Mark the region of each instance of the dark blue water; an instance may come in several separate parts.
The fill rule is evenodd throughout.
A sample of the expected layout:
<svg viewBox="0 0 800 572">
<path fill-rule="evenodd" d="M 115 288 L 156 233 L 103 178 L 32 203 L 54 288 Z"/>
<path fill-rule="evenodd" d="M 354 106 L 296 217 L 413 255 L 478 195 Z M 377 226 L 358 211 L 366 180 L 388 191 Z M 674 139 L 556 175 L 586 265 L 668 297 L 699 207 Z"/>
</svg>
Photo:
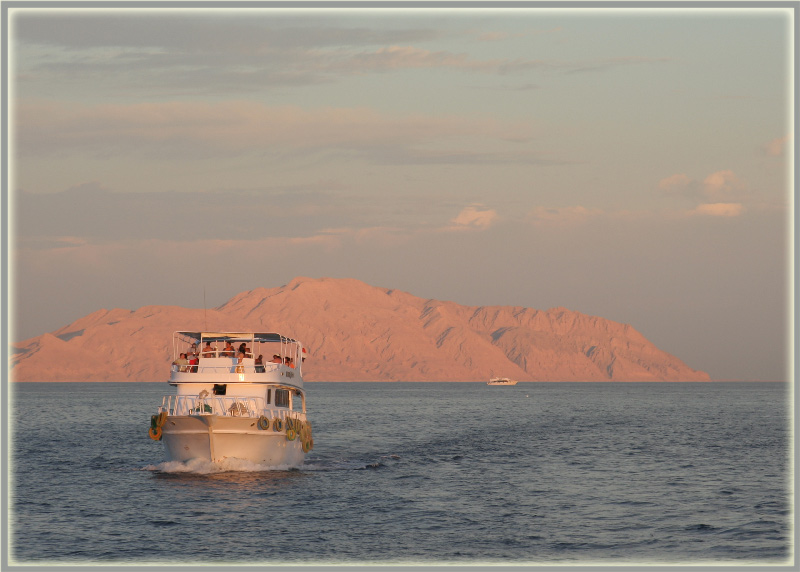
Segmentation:
<svg viewBox="0 0 800 572">
<path fill-rule="evenodd" d="M 492 387 L 479 383 L 307 383 L 315 446 L 302 470 L 217 470 L 205 464 L 189 468 L 163 462 L 163 445 L 147 438 L 150 416 L 170 388 L 166 383 L 27 384 L 12 384 L 10 558 L 12 563 L 112 563 L 311 564 L 340 563 L 648 564 L 789 563 L 793 559 L 790 490 L 790 404 L 785 383 L 586 383 L 521 383 L 513 387 Z"/>
</svg>

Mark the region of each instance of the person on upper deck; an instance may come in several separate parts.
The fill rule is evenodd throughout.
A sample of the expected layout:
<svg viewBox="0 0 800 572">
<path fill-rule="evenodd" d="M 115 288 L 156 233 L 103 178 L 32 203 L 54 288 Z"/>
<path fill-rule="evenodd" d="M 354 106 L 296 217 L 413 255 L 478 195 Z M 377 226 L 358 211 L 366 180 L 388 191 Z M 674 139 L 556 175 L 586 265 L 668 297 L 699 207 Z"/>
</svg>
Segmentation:
<svg viewBox="0 0 800 572">
<path fill-rule="evenodd" d="M 209 342 L 206 342 L 206 344 L 203 349 L 202 352 L 202 357 L 206 358 L 210 358 L 215 357 L 215 349 L 211 346 Z"/>
<path fill-rule="evenodd" d="M 295 365 L 292 358 L 288 357 L 286 359 L 286 365 L 294 369 L 295 367 Z"/>
<path fill-rule="evenodd" d="M 185 353 L 181 353 L 179 358 L 174 361 L 172 365 L 178 366 L 178 372 L 186 372 L 189 362 L 187 358 Z"/>
<path fill-rule="evenodd" d="M 226 344 L 225 348 L 223 350 L 220 355 L 223 357 L 234 357 L 235 355 L 235 350 L 232 345 L 230 341 L 227 341 Z"/>
<path fill-rule="evenodd" d="M 265 369 L 263 365 L 263 355 L 260 354 L 255 360 L 255 369 L 256 373 L 264 373 Z"/>
<path fill-rule="evenodd" d="M 270 363 L 275 363 L 279 364 L 283 363 L 283 362 L 280 356 L 276 354 L 274 354 L 272 359 Z"/>
<path fill-rule="evenodd" d="M 239 352 L 237 356 L 237 364 L 235 368 L 235 372 L 238 373 L 244 373 L 245 369 L 244 370 L 243 360 L 245 356 L 244 352 Z"/>
</svg>

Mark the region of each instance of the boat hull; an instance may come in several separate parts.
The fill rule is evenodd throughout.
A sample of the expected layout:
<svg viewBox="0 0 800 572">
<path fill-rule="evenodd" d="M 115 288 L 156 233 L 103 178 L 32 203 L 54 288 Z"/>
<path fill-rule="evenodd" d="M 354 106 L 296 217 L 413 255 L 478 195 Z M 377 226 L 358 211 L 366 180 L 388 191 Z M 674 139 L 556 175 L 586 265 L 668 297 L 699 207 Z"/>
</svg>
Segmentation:
<svg viewBox="0 0 800 572">
<path fill-rule="evenodd" d="M 285 432 L 276 432 L 271 429 L 263 430 L 259 429 L 256 417 L 234 418 L 212 415 L 190 415 L 188 416 L 169 416 L 163 428 L 162 439 L 165 446 L 165 456 L 168 461 L 188 461 L 194 459 L 202 459 L 217 463 L 232 459 L 246 460 L 256 464 L 273 467 L 296 467 L 302 465 L 305 455 L 302 449 L 301 439 L 288 440 Z"/>
</svg>

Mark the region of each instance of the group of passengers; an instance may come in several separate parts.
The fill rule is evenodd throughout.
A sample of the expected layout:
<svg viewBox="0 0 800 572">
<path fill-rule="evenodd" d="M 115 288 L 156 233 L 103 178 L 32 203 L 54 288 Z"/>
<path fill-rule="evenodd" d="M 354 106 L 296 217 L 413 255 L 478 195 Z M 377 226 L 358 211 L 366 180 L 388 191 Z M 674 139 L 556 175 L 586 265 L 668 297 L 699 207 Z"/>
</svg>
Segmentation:
<svg viewBox="0 0 800 572">
<path fill-rule="evenodd" d="M 218 352 L 216 348 L 211 346 L 209 341 L 206 343 L 202 350 L 202 357 L 206 358 L 223 357 L 237 357 L 240 353 L 244 355 L 244 357 L 251 358 L 253 357 L 252 351 L 244 341 L 239 345 L 238 349 L 234 348 L 231 342 L 227 341 L 224 348 Z M 196 350 L 196 344 L 192 344 L 192 350 Z"/>
<path fill-rule="evenodd" d="M 289 357 L 281 358 L 281 356 L 274 354 L 272 359 L 270 363 L 275 363 L 280 364 L 282 363 L 294 369 L 295 365 L 293 359 Z"/>
<path fill-rule="evenodd" d="M 207 342 L 202 350 L 202 354 L 198 354 L 196 343 L 192 343 L 189 349 L 185 353 L 181 353 L 179 358 L 174 361 L 172 365 L 178 366 L 178 372 L 191 372 L 196 373 L 198 370 L 199 359 L 200 355 L 205 358 L 212 358 L 217 356 L 217 350 Z M 238 350 L 233 347 L 230 341 L 227 341 L 225 347 L 219 353 L 219 357 L 236 357 L 237 361 L 236 372 L 243 372 L 243 358 L 253 358 L 251 350 L 244 342 L 240 344 Z M 293 369 L 296 367 L 293 359 L 289 357 L 282 358 L 279 354 L 273 354 L 273 358 L 269 363 L 283 364 Z M 254 359 L 256 373 L 263 373 L 266 371 L 263 363 L 263 354 Z"/>
<path fill-rule="evenodd" d="M 199 363 L 199 359 L 197 355 L 190 352 L 181 353 L 179 358 L 173 361 L 173 365 L 178 366 L 178 371 L 183 372 L 197 372 L 197 364 Z"/>
</svg>

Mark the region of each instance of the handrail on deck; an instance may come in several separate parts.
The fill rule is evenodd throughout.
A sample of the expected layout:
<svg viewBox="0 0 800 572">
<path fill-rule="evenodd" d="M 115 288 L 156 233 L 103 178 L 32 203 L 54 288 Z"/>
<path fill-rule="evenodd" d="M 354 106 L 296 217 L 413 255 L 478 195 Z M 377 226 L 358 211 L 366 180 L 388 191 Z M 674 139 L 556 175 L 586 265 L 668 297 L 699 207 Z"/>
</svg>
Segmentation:
<svg viewBox="0 0 800 572">
<path fill-rule="evenodd" d="M 160 411 L 167 411 L 170 415 L 215 414 L 225 416 L 259 417 L 266 408 L 264 399 L 260 397 L 216 396 L 203 397 L 186 395 L 166 395 L 162 400 Z"/>
<path fill-rule="evenodd" d="M 163 397 L 159 412 L 165 411 L 170 415 L 184 416 L 189 415 L 209 415 L 214 414 L 222 416 L 257 418 L 263 415 L 269 419 L 279 418 L 284 419 L 289 417 L 305 419 L 305 413 L 297 410 L 267 408 L 264 398 L 258 397 L 223 396 L 211 395 L 203 398 L 198 395 L 167 395 Z"/>
<path fill-rule="evenodd" d="M 269 373 L 278 370 L 281 364 L 269 363 L 255 365 L 247 364 L 238 364 L 234 362 L 233 364 L 217 365 L 189 364 L 190 365 L 176 364 L 171 364 L 171 372 L 188 373 Z"/>
</svg>

